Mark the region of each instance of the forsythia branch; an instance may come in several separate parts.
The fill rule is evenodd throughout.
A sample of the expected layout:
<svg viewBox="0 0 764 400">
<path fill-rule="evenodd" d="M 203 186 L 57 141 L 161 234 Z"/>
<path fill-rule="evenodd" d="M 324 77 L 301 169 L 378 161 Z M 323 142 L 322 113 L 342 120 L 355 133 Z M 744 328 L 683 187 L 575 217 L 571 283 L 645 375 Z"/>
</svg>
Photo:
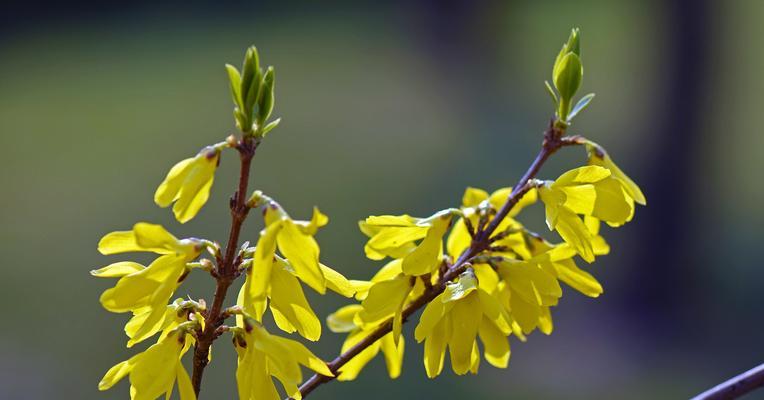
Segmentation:
<svg viewBox="0 0 764 400">
<path fill-rule="evenodd" d="M 224 255 L 215 274 L 216 286 L 212 307 L 206 316 L 208 322 L 204 330 L 197 333 L 197 342 L 194 353 L 193 364 L 192 384 L 197 397 L 200 391 L 203 372 L 208 363 L 210 346 L 219 334 L 217 330 L 223 323 L 225 319 L 222 307 L 229 288 L 237 276 L 237 264 L 242 260 L 237 260 L 236 251 L 242 226 L 248 214 L 249 210 L 246 200 L 249 177 L 252 159 L 261 139 L 246 135 L 235 145 L 240 157 L 240 169 L 238 186 L 231 198 L 230 206 L 232 219 L 229 236 Z"/>
<path fill-rule="evenodd" d="M 738 398 L 758 388 L 764 386 L 764 363 L 754 368 L 732 378 L 694 397 L 690 400 L 729 400 Z"/>
<path fill-rule="evenodd" d="M 524 195 L 538 185 L 533 180 L 547 159 L 560 148 L 564 146 L 585 144 L 584 138 L 577 136 L 562 136 L 565 129 L 555 125 L 554 117 L 545 132 L 541 149 L 532 163 L 512 191 L 503 206 L 484 229 L 478 231 L 472 239 L 471 244 L 440 278 L 437 284 L 427 288 L 421 296 L 410 303 L 402 312 L 403 322 L 415 312 L 430 302 L 445 290 L 446 284 L 459 276 L 469 264 L 470 259 L 489 247 L 491 243 L 490 238 L 501 222 Z M 393 330 L 393 322 L 391 318 L 359 342 L 327 364 L 332 373 L 336 375 L 339 369 L 364 350 Z M 304 398 L 321 385 L 330 381 L 335 378 L 319 374 L 315 374 L 300 386 L 300 392 Z"/>
</svg>

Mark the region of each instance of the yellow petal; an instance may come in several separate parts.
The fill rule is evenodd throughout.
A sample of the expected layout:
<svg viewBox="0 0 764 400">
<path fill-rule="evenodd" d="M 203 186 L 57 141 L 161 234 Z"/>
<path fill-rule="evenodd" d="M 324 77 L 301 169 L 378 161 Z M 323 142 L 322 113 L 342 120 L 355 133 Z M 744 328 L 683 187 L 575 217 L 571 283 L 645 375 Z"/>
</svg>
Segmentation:
<svg viewBox="0 0 764 400">
<path fill-rule="evenodd" d="M 262 316 L 262 308 L 255 305 L 264 303 L 271 280 L 271 272 L 273 268 L 273 262 L 276 249 L 276 239 L 282 227 L 281 221 L 267 225 L 261 233 L 257 243 L 251 268 L 249 269 L 243 289 L 243 302 L 241 304 L 246 312 L 258 319 Z"/>
<path fill-rule="evenodd" d="M 506 368 L 508 364 L 510 356 L 510 347 L 508 339 L 500 330 L 487 319 L 484 317 L 480 324 L 479 332 L 478 333 L 484 348 L 484 355 L 487 361 L 492 365 L 498 368 Z"/>
<path fill-rule="evenodd" d="M 369 249 L 379 254 L 393 257 L 402 255 L 414 248 L 412 242 L 423 238 L 427 235 L 428 227 L 422 226 L 407 226 L 405 227 L 384 227 L 367 242 Z"/>
<path fill-rule="evenodd" d="M 152 300 L 166 303 L 177 285 L 177 280 L 185 269 L 185 258 L 173 255 L 166 255 L 158 258 L 148 267 L 141 271 L 122 277 L 113 288 L 107 290 L 101 295 L 100 302 L 108 310 L 114 312 L 125 312 L 152 305 Z"/>
<path fill-rule="evenodd" d="M 453 303 L 449 302 L 447 303 L 443 301 L 443 295 L 442 293 L 429 302 L 426 306 L 415 329 L 415 339 L 420 343 L 432 335 L 433 331 L 453 305 Z"/>
<path fill-rule="evenodd" d="M 592 297 L 598 297 L 603 291 L 603 289 L 599 282 L 591 275 L 587 272 L 578 268 L 572 259 L 571 259 L 553 263 L 559 275 L 559 279 L 583 294 Z"/>
<path fill-rule="evenodd" d="M 131 231 L 120 231 L 112 232 L 104 236 L 99 242 L 98 249 L 102 254 L 107 255 L 128 252 L 147 251 L 162 254 L 171 254 L 179 252 L 184 252 L 194 247 L 192 246 L 182 246 L 176 238 L 168 232 L 160 225 L 145 223 L 136 223 Z"/>
<path fill-rule="evenodd" d="M 625 194 L 622 184 L 617 179 L 609 178 L 597 183 L 595 186 L 597 195 L 593 211 L 591 215 L 599 219 L 607 222 L 611 225 L 616 226 L 620 225 L 628 221 L 634 213 L 634 205 L 632 199 Z"/>
<path fill-rule="evenodd" d="M 393 216 L 391 215 L 384 215 L 382 216 L 370 216 L 364 221 L 368 224 L 374 226 L 414 226 L 418 220 L 408 215 Z"/>
<path fill-rule="evenodd" d="M 176 378 L 178 383 L 178 390 L 181 400 L 196 400 L 195 392 L 190 378 L 187 372 L 183 366 L 179 361 L 177 364 Z"/>
<path fill-rule="evenodd" d="M 313 236 L 317 233 L 318 228 L 325 226 L 329 222 L 329 218 L 324 214 L 315 206 L 313 209 L 313 214 L 311 220 L 306 224 L 299 224 L 298 226 L 301 228 L 302 232 L 308 235 Z"/>
<path fill-rule="evenodd" d="M 155 344 L 148 348 L 136 362 L 130 374 L 130 382 L 136 393 L 136 399 L 154 399 L 172 390 L 176 377 L 176 367 L 182 346 L 174 335 L 160 342 Z"/>
<path fill-rule="evenodd" d="M 353 321 L 356 314 L 364 308 L 359 304 L 352 304 L 342 307 L 327 317 L 327 325 L 331 331 L 339 333 L 340 332 L 349 332 L 355 329 L 356 325 Z"/>
<path fill-rule="evenodd" d="M 319 266 L 319 247 L 315 240 L 311 236 L 303 234 L 293 221 L 284 218 L 282 231 L 278 234 L 277 239 L 278 246 L 281 252 L 288 260 L 293 267 L 296 274 L 300 279 L 321 294 L 325 293 L 326 285 L 326 280 Z"/>
<path fill-rule="evenodd" d="M 450 256 L 455 259 L 459 257 L 463 251 L 469 247 L 471 243 L 471 238 L 464 222 L 463 218 L 459 218 L 449 234 L 446 246 L 447 251 Z"/>
<path fill-rule="evenodd" d="M 421 275 L 432 272 L 439 267 L 442 248 L 442 239 L 450 224 L 451 218 L 450 214 L 445 216 L 435 218 L 432 223 L 432 227 L 428 230 L 427 234 L 418 247 L 403 259 L 402 269 L 405 274 L 413 276 Z"/>
<path fill-rule="evenodd" d="M 519 214 L 522 210 L 524 208 L 537 202 L 538 196 L 536 189 L 531 189 L 524 194 L 513 207 L 508 215 L 509 217 L 513 217 Z M 493 208 L 498 210 L 505 204 L 511 193 L 513 188 L 508 187 L 506 188 L 502 188 L 492 193 L 489 200 Z"/>
<path fill-rule="evenodd" d="M 554 228 L 562 238 L 576 250 L 582 258 L 588 262 L 593 262 L 595 257 L 592 245 L 592 237 L 588 230 L 579 217 L 569 210 L 563 207 L 559 209 L 558 214 L 557 223 Z"/>
<path fill-rule="evenodd" d="M 621 170 L 612 160 L 606 152 L 601 158 L 597 153 L 595 147 L 587 144 L 587 149 L 589 152 L 590 157 L 589 161 L 591 164 L 601 166 L 611 171 L 613 177 L 622 182 L 629 195 L 639 204 L 646 205 L 646 199 L 638 185 Z"/>
<path fill-rule="evenodd" d="M 442 372 L 446 346 L 448 342 L 448 330 L 450 327 L 450 321 L 447 319 L 441 319 L 434 327 L 432 333 L 426 337 L 424 348 L 424 362 L 427 375 L 430 379 L 437 377 Z"/>
<path fill-rule="evenodd" d="M 257 350 L 253 343 L 248 343 L 247 348 L 243 351 L 238 350 L 239 354 L 239 360 L 236 374 L 238 390 L 240 399 L 255 400 L 279 400 L 280 397 L 272 381 L 267 369 L 266 353 Z"/>
<path fill-rule="evenodd" d="M 107 390 L 126 376 L 131 371 L 136 358 L 134 357 L 129 360 L 121 362 L 109 369 L 100 382 L 99 381 L 98 389 L 102 391 Z"/>
<path fill-rule="evenodd" d="M 195 157 L 191 157 L 183 160 L 173 166 L 164 180 L 157 189 L 154 196 L 154 200 L 157 205 L 161 207 L 167 207 L 176 199 L 182 185 L 185 180 L 189 170 L 193 165 Z"/>
<path fill-rule="evenodd" d="M 473 266 L 473 270 L 478 283 L 479 288 L 486 291 L 488 293 L 493 293 L 496 288 L 497 288 L 500 278 L 496 271 L 488 264 L 477 264 Z"/>
<path fill-rule="evenodd" d="M 458 375 L 462 375 L 468 372 L 472 365 L 472 352 L 478 329 L 482 317 L 482 313 L 474 311 L 479 309 L 479 304 L 477 300 L 477 295 L 472 295 L 455 302 L 450 312 L 452 332 L 449 342 L 449 352 L 453 371 Z"/>
<path fill-rule="evenodd" d="M 404 275 L 400 275 L 394 279 L 375 283 L 371 288 L 368 295 L 362 302 L 363 310 L 357 314 L 358 319 L 364 326 L 371 325 L 375 325 L 395 315 L 401 307 L 407 296 L 411 288 L 410 278 Z"/>
<path fill-rule="evenodd" d="M 147 307 L 138 311 L 134 311 L 134 315 L 127 323 L 124 328 L 126 334 L 130 339 L 127 344 L 128 348 L 142 341 L 151 336 L 163 328 L 166 321 L 169 322 L 173 320 L 172 315 L 177 309 L 171 305 L 166 307 L 163 317 L 157 320 L 149 321 L 149 317 L 153 315 L 152 311 L 155 310 L 151 307 Z M 170 318 L 167 318 L 169 313 Z"/>
<path fill-rule="evenodd" d="M 482 289 L 477 290 L 481 308 L 484 315 L 484 318 L 490 321 L 506 336 L 511 333 L 511 319 L 499 301 L 490 294 Z"/>
<path fill-rule="evenodd" d="M 612 173 L 607 169 L 602 167 L 590 165 L 581 167 L 568 171 L 562 175 L 554 182 L 553 186 L 561 186 L 593 183 L 609 177 Z"/>
<path fill-rule="evenodd" d="M 345 297 L 351 298 L 356 292 L 356 287 L 346 278 L 342 274 L 323 264 L 319 264 L 320 267 L 323 274 L 326 279 L 326 284 L 329 289 Z"/>
<path fill-rule="evenodd" d="M 160 225 L 141 222 L 134 225 L 133 229 L 136 244 L 144 251 L 152 251 L 161 254 L 166 254 L 186 252 L 188 245 L 184 246 L 179 243 L 179 240 Z"/>
<path fill-rule="evenodd" d="M 120 262 L 114 263 L 104 267 L 97 270 L 93 270 L 90 272 L 92 276 L 107 278 L 119 278 L 128 275 L 132 273 L 142 271 L 145 267 L 138 263 L 124 261 L 126 262 Z"/>
<path fill-rule="evenodd" d="M 308 349 L 303 344 L 296 341 L 274 335 L 271 335 L 271 339 L 282 346 L 287 350 L 286 355 L 298 363 L 322 375 L 331 377 L 334 376 L 325 362 L 316 356 Z"/>
<path fill-rule="evenodd" d="M 380 339 L 380 347 L 383 353 L 390 378 L 395 379 L 400 376 L 404 354 L 405 342 L 402 338 L 396 342 L 393 338 L 392 333 L 389 333 Z"/>
<path fill-rule="evenodd" d="M 355 379 L 368 362 L 378 354 L 381 345 L 379 341 L 377 341 L 362 351 L 339 369 L 339 374 L 337 379 L 341 381 L 350 381 Z M 341 351 L 344 352 L 351 348 L 366 337 L 368 336 L 369 332 L 363 331 L 356 331 L 356 332 L 349 334 L 342 346 Z"/>
<path fill-rule="evenodd" d="M 270 306 L 273 311 L 275 309 L 274 316 L 279 315 L 284 317 L 289 324 L 285 324 L 280 318 L 276 319 L 277 325 L 283 330 L 290 333 L 296 329 L 300 335 L 311 341 L 318 340 L 321 334 L 321 323 L 311 308 L 297 279 L 289 272 L 281 268 L 273 268 L 271 279 L 271 301 Z"/>
<path fill-rule="evenodd" d="M 547 335 L 551 334 L 553 330 L 553 323 L 549 307 L 540 307 L 540 313 L 538 325 L 541 332 Z"/>
<path fill-rule="evenodd" d="M 173 212 L 176 220 L 182 223 L 187 222 L 195 217 L 208 200 L 210 191 L 214 180 L 214 167 L 209 176 L 194 176 L 195 180 L 186 184 L 181 190 L 180 197 L 173 206 Z"/>
<path fill-rule="evenodd" d="M 462 205 L 465 207 L 474 207 L 478 205 L 489 197 L 487 191 L 480 189 L 471 187 L 467 187 L 464 193 L 462 200 Z"/>
<path fill-rule="evenodd" d="M 594 184 L 583 184 L 581 185 L 574 185 L 563 187 L 559 190 L 565 194 L 565 200 L 563 204 L 565 207 L 577 214 L 591 215 L 591 214 L 595 208 L 595 203 L 597 199 L 597 192 Z"/>
<path fill-rule="evenodd" d="M 510 297 L 510 303 L 512 316 L 517 323 L 521 326 L 523 333 L 528 334 L 534 330 L 537 326 L 541 311 L 541 307 L 534 302 L 525 301 L 521 296 L 515 295 Z"/>
</svg>

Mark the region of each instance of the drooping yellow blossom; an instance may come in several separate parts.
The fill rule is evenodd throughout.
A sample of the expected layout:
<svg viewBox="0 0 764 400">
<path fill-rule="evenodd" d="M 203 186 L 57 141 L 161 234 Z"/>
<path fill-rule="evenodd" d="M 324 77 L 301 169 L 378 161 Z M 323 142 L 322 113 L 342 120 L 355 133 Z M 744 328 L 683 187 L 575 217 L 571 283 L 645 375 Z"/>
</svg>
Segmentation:
<svg viewBox="0 0 764 400">
<path fill-rule="evenodd" d="M 279 395 L 272 378 L 279 380 L 287 395 L 298 400 L 302 398 L 298 388 L 303 378 L 300 364 L 324 376 L 333 376 L 326 363 L 317 357 L 299 342 L 273 335 L 267 332 L 259 323 L 251 321 L 234 341 L 238 355 L 238 366 L 236 375 L 240 400 L 280 400 Z"/>
<path fill-rule="evenodd" d="M 166 306 L 166 310 L 163 315 L 153 324 L 146 324 L 147 320 L 153 316 L 153 308 L 147 307 L 133 311 L 133 316 L 125 326 L 125 333 L 130 338 L 127 344 L 128 348 L 152 336 L 161 330 L 162 332 L 160 339 L 174 329 L 181 323 L 187 321 L 192 310 L 189 306 L 193 304 L 198 309 L 203 308 L 197 303 L 192 301 L 188 301 L 178 298 L 172 303 Z M 202 318 L 200 313 L 194 313 L 195 318 Z"/>
<path fill-rule="evenodd" d="M 146 350 L 112 367 L 105 375 L 99 384 L 99 390 L 107 390 L 123 378 L 129 374 L 129 378 L 131 386 L 131 400 L 153 400 L 163 395 L 170 399 L 176 380 L 181 400 L 195 400 L 196 398 L 190 377 L 181 362 L 181 358 L 188 349 L 185 338 L 178 338 L 182 333 L 176 330 L 171 332 Z"/>
<path fill-rule="evenodd" d="M 327 283 L 319 262 L 320 248 L 313 237 L 317 232 L 318 228 L 322 227 L 328 223 L 328 217 L 320 212 L 318 208 L 314 208 L 312 217 L 310 221 L 293 220 L 277 202 L 257 191 L 250 202 L 264 206 L 264 217 L 266 226 L 259 238 L 253 264 L 253 269 L 263 276 L 267 283 L 268 264 L 272 264 L 276 248 L 288 260 L 294 269 L 295 274 L 305 283 L 321 294 L 325 293 Z"/>
<path fill-rule="evenodd" d="M 265 210 L 266 227 L 261 233 L 248 269 L 245 282 L 239 294 L 238 304 L 250 315 L 260 321 L 267 305 L 270 309 L 279 328 L 289 333 L 296 331 L 307 339 L 315 341 L 321 336 L 321 323 L 307 302 L 298 278 L 320 293 L 324 292 L 326 287 L 348 298 L 355 294 L 354 286 L 342 275 L 329 267 L 318 262 L 319 253 L 318 246 L 313 237 L 319 227 L 327 224 L 328 218 L 315 208 L 312 220 L 308 222 L 291 220 L 275 202 L 269 201 Z M 284 259 L 276 254 L 277 249 L 288 258 Z"/>
<path fill-rule="evenodd" d="M 592 262 L 595 257 L 593 246 L 593 235 L 578 215 L 590 216 L 614 226 L 618 226 L 628 221 L 634 213 L 634 203 L 627 193 L 621 181 L 612 176 L 611 171 L 603 167 L 591 165 L 574 169 L 565 173 L 552 183 L 548 182 L 539 189 L 539 194 L 546 207 L 546 221 L 550 230 L 556 230 L 562 238 L 574 248 L 582 258 L 588 262 Z"/>
<path fill-rule="evenodd" d="M 158 332 L 157 325 L 161 324 L 167 311 L 167 304 L 186 272 L 186 263 L 199 256 L 201 246 L 197 239 L 186 239 L 180 240 L 176 238 L 159 225 L 144 223 L 138 223 L 129 231 L 112 232 L 103 237 L 99 243 L 99 251 L 104 254 L 112 254 L 137 251 L 145 251 L 160 254 L 148 267 L 132 262 L 119 262 L 91 272 L 93 276 L 119 278 L 115 286 L 103 292 L 100 298 L 101 303 L 107 310 L 118 313 L 131 311 L 135 315 L 125 330 L 131 338 L 129 346 Z"/>
<path fill-rule="evenodd" d="M 410 293 L 414 286 L 412 277 L 403 274 L 399 274 L 391 279 L 376 282 L 370 287 L 366 296 L 361 305 L 363 309 L 356 314 L 356 323 L 364 328 L 373 327 L 393 317 L 393 338 L 396 342 L 402 330 L 402 312 Z M 405 258 L 402 264 L 405 265 Z"/>
<path fill-rule="evenodd" d="M 510 354 L 510 346 L 507 336 L 512 333 L 512 319 L 496 298 L 480 287 L 473 271 L 469 269 L 460 275 L 457 281 L 447 284 L 445 291 L 427 305 L 415 330 L 415 337 L 418 342 L 424 341 L 424 363 L 428 377 L 433 378 L 439 375 L 442 370 L 445 352 L 448 347 L 453 371 L 457 374 L 462 375 L 468 372 L 477 373 L 480 360 L 480 355 L 477 340 L 478 335 L 483 345 L 485 358 L 492 365 L 503 368 L 507 366 Z"/>
<path fill-rule="evenodd" d="M 156 190 L 154 197 L 155 203 L 161 207 L 167 207 L 174 202 L 173 213 L 179 222 L 184 223 L 192 219 L 207 201 L 214 178 L 215 171 L 219 162 L 220 150 L 219 146 L 208 146 L 200 151 L 196 156 L 182 160 L 172 167 L 166 177 Z"/>
<path fill-rule="evenodd" d="M 528 334 L 538 327 L 544 334 L 550 334 L 553 329 L 550 307 L 557 305 L 562 293 L 560 280 L 588 297 L 598 297 L 603 291 L 602 286 L 593 276 L 577 267 L 573 258 L 578 253 L 567 244 L 552 245 L 538 237 L 533 237 L 527 242 L 534 256 L 524 260 L 514 260 L 506 257 L 494 263 L 502 280 L 497 287 L 497 297 L 513 318 L 520 326 L 524 334 Z"/>
<path fill-rule="evenodd" d="M 394 333 L 390 332 L 366 348 L 339 369 L 337 379 L 341 381 L 349 381 L 355 379 L 368 362 L 372 359 L 382 350 L 390 378 L 395 379 L 400 376 L 405 346 L 404 339 L 400 332 L 397 344 L 394 338 Z M 327 317 L 327 326 L 335 333 L 349 333 L 342 346 L 341 352 L 346 351 L 368 336 L 375 328 L 369 328 L 365 329 L 356 324 L 357 316 L 364 308 L 359 304 L 353 304 L 341 308 Z"/>
<path fill-rule="evenodd" d="M 404 274 L 412 276 L 423 275 L 435 271 L 440 264 L 442 253 L 442 240 L 450 225 L 455 210 L 450 209 L 441 211 L 427 218 L 414 218 L 407 215 L 393 216 L 373 216 L 369 217 L 359 225 L 363 233 L 370 237 L 365 247 L 366 256 L 374 260 L 380 260 L 387 256 L 403 259 L 402 270 Z M 419 244 L 414 243 L 421 239 Z"/>
<path fill-rule="evenodd" d="M 646 205 L 646 199 L 639 186 L 620 169 L 612 160 L 604 149 L 596 143 L 587 140 L 586 146 L 589 157 L 589 164 L 603 167 L 611 171 L 612 176 L 623 184 L 624 189 L 630 198 L 640 205 Z"/>
<path fill-rule="evenodd" d="M 288 333 L 297 332 L 306 339 L 313 341 L 318 340 L 321 334 L 321 323 L 308 302 L 291 264 L 285 259 L 275 256 L 275 261 L 270 264 L 267 278 L 257 275 L 254 269 L 254 265 L 248 270 L 245 283 L 240 291 L 238 303 L 249 314 L 260 321 L 267 305 L 271 312 L 278 327 Z M 336 271 L 320 263 L 321 270 L 327 278 L 327 287 L 345 297 L 352 297 L 355 291 L 351 283 Z M 263 284 L 262 279 L 268 279 Z"/>
</svg>

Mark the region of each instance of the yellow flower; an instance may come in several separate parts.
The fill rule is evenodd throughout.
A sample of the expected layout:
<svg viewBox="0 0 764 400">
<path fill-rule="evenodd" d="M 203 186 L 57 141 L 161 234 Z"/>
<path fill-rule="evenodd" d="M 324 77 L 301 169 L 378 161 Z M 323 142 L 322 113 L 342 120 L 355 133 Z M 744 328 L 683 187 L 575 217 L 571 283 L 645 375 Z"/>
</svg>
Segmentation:
<svg viewBox="0 0 764 400">
<path fill-rule="evenodd" d="M 511 318 L 495 297 L 479 286 L 473 270 L 469 269 L 460 275 L 457 281 L 446 285 L 446 290 L 427 305 L 415 330 L 415 337 L 418 342 L 424 341 L 424 363 L 428 377 L 433 378 L 439 375 L 442 370 L 445 351 L 448 346 L 453 372 L 462 376 L 468 372 L 477 373 L 480 357 L 476 338 L 479 336 L 483 345 L 485 358 L 492 365 L 503 368 L 507 366 L 510 355 L 510 346 L 507 336 L 513 332 Z"/>
<path fill-rule="evenodd" d="M 110 311 L 119 313 L 132 311 L 135 315 L 125 328 L 131 340 L 128 347 L 158 332 L 157 325 L 161 324 L 167 311 L 167 303 L 181 282 L 186 273 L 186 263 L 199 255 L 201 247 L 197 239 L 177 239 L 161 226 L 145 223 L 137 223 L 131 231 L 112 232 L 103 237 L 99 244 L 99 251 L 104 254 L 112 254 L 136 251 L 146 251 L 161 254 L 148 267 L 132 262 L 119 262 L 91 272 L 93 276 L 119 278 L 115 286 L 103 292 L 99 300 L 104 308 Z"/>
<path fill-rule="evenodd" d="M 455 259 L 459 257 L 463 251 L 471 245 L 471 237 L 466 227 L 465 218 L 469 219 L 473 227 L 477 226 L 480 208 L 490 208 L 497 212 L 507 200 L 512 191 L 511 187 L 500 188 L 489 195 L 486 191 L 476 188 L 468 187 L 463 196 L 461 209 L 463 216 L 458 219 L 449 235 L 446 248 L 449 255 Z M 513 218 L 525 207 L 536 202 L 538 197 L 536 189 L 531 189 L 523 195 L 507 216 L 500 224 L 494 232 L 491 237 L 498 235 L 511 228 L 518 232 L 506 236 L 503 240 L 495 241 L 494 245 L 501 246 L 513 246 L 522 243 L 522 225 Z M 522 251 L 522 249 L 513 249 L 517 251 Z"/>
<path fill-rule="evenodd" d="M 173 303 L 166 306 L 165 312 L 157 321 L 152 324 L 146 323 L 153 315 L 153 309 L 149 307 L 142 308 L 133 311 L 133 316 L 125 326 L 125 332 L 130 339 L 127 343 L 128 348 L 152 336 L 161 330 L 162 332 L 160 339 L 165 336 L 183 322 L 187 321 L 193 305 L 197 309 L 203 308 L 198 303 L 177 298 Z M 202 318 L 199 313 L 195 313 L 194 318 Z"/>
<path fill-rule="evenodd" d="M 374 282 L 368 291 L 368 293 L 361 304 L 363 309 L 355 316 L 357 325 L 366 328 L 373 328 L 393 316 L 393 338 L 396 343 L 402 329 L 402 312 L 408 298 L 413 288 L 412 277 L 403 274 L 399 274 L 391 279 Z M 405 260 L 401 265 L 405 264 Z"/>
<path fill-rule="evenodd" d="M 405 346 L 403 336 L 399 333 L 399 339 L 396 344 L 392 331 L 373 343 L 353 358 L 339 369 L 337 379 L 341 381 L 349 381 L 355 379 L 360 371 L 382 350 L 390 378 L 395 379 L 400 376 Z M 357 314 L 364 309 L 360 304 L 353 304 L 341 308 L 327 317 L 327 324 L 331 331 L 341 333 L 347 331 L 348 335 L 343 344 L 341 351 L 345 352 L 373 332 L 374 328 L 362 328 L 355 323 Z"/>
<path fill-rule="evenodd" d="M 611 171 L 612 176 L 623 184 L 624 189 L 628 195 L 630 197 L 637 203 L 641 205 L 646 205 L 646 199 L 639 186 L 622 171 L 612 160 L 604 149 L 604 148 L 593 142 L 587 141 L 586 146 L 589 157 L 589 164 L 603 167 Z"/>
<path fill-rule="evenodd" d="M 181 400 L 196 400 L 190 377 L 181 363 L 181 357 L 188 349 L 184 338 L 178 338 L 181 333 L 176 330 L 166 336 L 143 352 L 136 355 L 112 367 L 105 375 L 99 384 L 99 390 L 106 390 L 110 388 L 128 374 L 131 386 L 131 400 L 153 400 L 163 395 L 170 397 L 176 380 Z"/>
<path fill-rule="evenodd" d="M 303 345 L 299 342 L 269 334 L 260 324 L 253 322 L 244 329 L 239 330 L 240 334 L 234 341 L 238 355 L 237 381 L 240 400 L 277 400 L 281 398 L 278 393 L 273 382 L 272 377 L 278 379 L 288 396 L 297 399 L 302 399 L 298 387 L 302 380 L 302 373 L 300 369 L 300 364 L 324 376 L 333 376 L 326 363 L 314 355 Z"/>
<path fill-rule="evenodd" d="M 448 209 L 439 212 L 427 218 L 414 218 L 407 215 L 395 216 L 370 216 L 363 222 L 359 224 L 363 233 L 370 237 L 365 247 L 366 256 L 374 260 L 380 260 L 387 256 L 403 259 L 402 270 L 405 275 L 418 276 L 433 272 L 439 267 L 442 255 L 442 241 L 443 237 L 450 226 L 454 210 Z M 421 239 L 420 244 L 414 243 Z"/>
<path fill-rule="evenodd" d="M 288 259 L 298 277 L 319 293 L 324 294 L 327 284 L 327 280 L 320 266 L 319 260 L 320 248 L 313 237 L 317 232 L 318 228 L 322 227 L 328 223 L 328 217 L 314 207 L 313 214 L 310 221 L 293 220 L 277 202 L 257 191 L 250 202 L 264 206 L 264 216 L 266 227 L 259 238 L 253 264 L 254 269 L 267 281 L 268 270 L 267 266 L 273 262 L 273 256 L 277 248 L 284 257 Z"/>
<path fill-rule="evenodd" d="M 315 208 L 311 222 L 291 220 L 275 202 L 270 201 L 265 210 L 266 227 L 261 233 L 252 257 L 248 262 L 252 264 L 247 271 L 245 283 L 240 290 L 238 304 L 249 314 L 261 321 L 267 303 L 279 328 L 289 333 L 296 331 L 307 339 L 315 341 L 321 336 L 321 324 L 306 299 L 298 278 L 320 293 L 324 293 L 326 287 L 344 296 L 351 297 L 355 292 L 353 285 L 343 276 L 329 267 L 318 262 L 319 252 L 318 246 L 313 237 L 319 227 L 325 225 L 328 219 Z M 277 249 L 288 258 L 284 259 L 276 254 Z"/>
<path fill-rule="evenodd" d="M 593 276 L 577 267 L 572 257 L 578 253 L 567 244 L 553 246 L 542 239 L 537 237 L 530 239 L 529 243 L 534 255 L 530 259 L 521 260 L 503 259 L 494 263 L 502 280 L 497 287 L 497 296 L 502 304 L 522 329 L 523 334 L 528 334 L 538 327 L 544 334 L 550 334 L 553 329 L 550 307 L 557 305 L 563 291 L 558 281 L 562 281 L 588 297 L 598 297 L 603 291 L 602 286 Z"/>
<path fill-rule="evenodd" d="M 155 203 L 161 207 L 167 207 L 174 202 L 173 213 L 179 222 L 184 223 L 192 219 L 207 201 L 214 178 L 215 171 L 219 162 L 220 148 L 215 146 L 208 146 L 200 151 L 196 156 L 182 160 L 172 167 L 164 180 L 157 189 L 154 196 Z"/>
<path fill-rule="evenodd" d="M 595 257 L 593 245 L 593 235 L 578 215 L 590 216 L 606 222 L 612 226 L 618 226 L 628 221 L 634 213 L 634 203 L 625 190 L 621 181 L 612 176 L 611 171 L 605 168 L 597 166 L 585 166 L 566 172 L 553 182 L 548 182 L 539 189 L 539 194 L 546 207 L 546 221 L 550 230 L 556 230 L 562 238 L 574 248 L 582 258 L 588 262 L 592 262 Z"/>
</svg>

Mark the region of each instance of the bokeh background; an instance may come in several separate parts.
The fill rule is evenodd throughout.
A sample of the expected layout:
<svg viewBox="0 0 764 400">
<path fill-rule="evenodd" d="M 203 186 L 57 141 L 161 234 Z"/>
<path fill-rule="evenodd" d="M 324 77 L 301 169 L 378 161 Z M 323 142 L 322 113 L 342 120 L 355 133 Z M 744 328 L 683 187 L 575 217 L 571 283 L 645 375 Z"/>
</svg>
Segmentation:
<svg viewBox="0 0 764 400">
<path fill-rule="evenodd" d="M 605 286 L 605 294 L 595 301 L 568 290 L 556 312 L 554 335 L 533 334 L 527 344 L 514 343 L 510 368 L 500 371 L 483 363 L 479 376 L 456 377 L 447 366 L 440 378 L 427 380 L 410 324 L 404 374 L 396 381 L 388 380 L 382 359 L 376 359 L 355 382 L 327 384 L 312 395 L 317 399 L 349 398 L 600 399 L 686 398 L 764 360 L 762 297 L 764 270 L 762 264 L 764 137 L 760 131 L 764 88 L 764 2 L 756 1 L 620 1 L 382 2 L 306 3 L 208 2 L 4 2 L 0 9 L 0 270 L 0 399 L 102 399 L 127 397 L 126 382 L 103 394 L 95 386 L 107 368 L 135 352 L 124 348 L 123 316 L 102 310 L 97 297 L 110 283 L 89 277 L 88 271 L 119 259 L 98 255 L 95 244 L 102 235 L 142 220 L 162 223 L 178 235 L 201 235 L 222 241 L 228 228 L 227 196 L 232 192 L 237 166 L 235 157 L 224 157 L 209 203 L 197 219 L 182 226 L 152 202 L 153 191 L 171 165 L 234 131 L 224 63 L 239 64 L 246 46 L 256 44 L 265 63 L 277 66 L 277 114 L 283 124 L 266 139 L 254 162 L 254 186 L 276 197 L 296 217 L 307 218 L 314 203 L 332 218 L 319 235 L 323 261 L 351 277 L 368 279 L 381 264 L 365 260 L 356 221 L 372 213 L 406 213 L 423 216 L 458 203 L 466 185 L 492 189 L 513 184 L 535 155 L 552 108 L 542 82 L 550 77 L 552 61 L 572 26 L 581 26 L 585 75 L 582 92 L 596 92 L 597 97 L 572 128 L 607 147 L 617 162 L 643 186 L 649 202 L 625 228 L 606 232 L 614 251 L 589 267 Z M 215 346 L 215 361 L 206 374 L 202 398 L 234 398 L 234 355 L 226 339 Z M 585 160 L 582 149 L 566 149 L 543 169 L 542 177 L 551 178 Z M 327 360 L 335 355 L 343 338 L 326 330 L 320 343 L 310 347 Z M 194 274 L 182 294 L 208 297 L 212 291 L 203 274 Z M 322 317 L 347 300 L 332 295 L 310 299 Z M 542 212 L 537 206 L 523 220 L 541 230 Z M 253 240 L 261 225 L 248 224 L 245 237 Z"/>
</svg>

